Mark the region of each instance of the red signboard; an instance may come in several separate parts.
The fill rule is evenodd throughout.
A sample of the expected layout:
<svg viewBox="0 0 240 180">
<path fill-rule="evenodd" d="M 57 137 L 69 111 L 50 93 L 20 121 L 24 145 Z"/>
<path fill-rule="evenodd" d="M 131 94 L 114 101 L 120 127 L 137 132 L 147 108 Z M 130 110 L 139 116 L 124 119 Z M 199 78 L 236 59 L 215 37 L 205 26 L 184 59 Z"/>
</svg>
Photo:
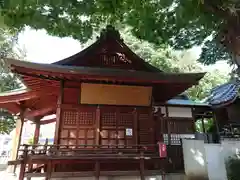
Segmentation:
<svg viewBox="0 0 240 180">
<path fill-rule="evenodd" d="M 160 158 L 164 158 L 167 157 L 167 148 L 165 143 L 160 142 L 158 143 L 159 147 L 159 154 Z"/>
</svg>

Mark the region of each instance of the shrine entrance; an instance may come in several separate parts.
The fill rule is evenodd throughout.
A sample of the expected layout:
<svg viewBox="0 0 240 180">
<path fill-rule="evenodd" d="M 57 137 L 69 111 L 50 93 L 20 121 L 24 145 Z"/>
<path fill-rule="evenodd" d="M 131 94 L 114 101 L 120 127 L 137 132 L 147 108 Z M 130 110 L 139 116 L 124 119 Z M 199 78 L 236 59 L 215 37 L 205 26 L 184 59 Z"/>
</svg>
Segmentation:
<svg viewBox="0 0 240 180">
<path fill-rule="evenodd" d="M 154 128 L 151 108 L 145 107 L 138 108 L 134 107 L 114 106 L 92 106 L 76 108 L 64 107 L 63 105 L 63 110 L 62 123 L 60 127 L 60 144 L 68 146 L 81 146 L 85 148 L 92 148 L 91 144 L 92 145 L 99 145 L 103 148 L 133 148 L 133 145 L 142 144 L 154 144 L 154 136 L 151 134 L 154 133 Z"/>
<path fill-rule="evenodd" d="M 137 136 L 136 132 L 137 126 L 135 122 L 136 117 L 136 113 L 134 109 L 135 108 L 119 107 L 121 108 L 113 107 L 102 107 L 104 108 L 99 108 L 101 109 L 100 124 L 100 145 L 102 145 L 105 147 L 111 147 L 124 148 L 129 147 L 130 149 L 132 145 L 137 144 L 136 139 L 137 141 Z"/>
</svg>

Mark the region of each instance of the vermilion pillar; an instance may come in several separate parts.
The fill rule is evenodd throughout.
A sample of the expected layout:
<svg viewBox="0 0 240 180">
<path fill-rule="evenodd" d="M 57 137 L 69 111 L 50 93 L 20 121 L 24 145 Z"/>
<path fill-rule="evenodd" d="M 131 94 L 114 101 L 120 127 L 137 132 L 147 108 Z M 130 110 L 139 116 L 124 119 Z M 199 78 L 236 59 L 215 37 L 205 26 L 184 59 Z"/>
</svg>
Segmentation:
<svg viewBox="0 0 240 180">
<path fill-rule="evenodd" d="M 17 160 L 18 156 L 18 151 L 20 146 L 22 134 L 24 123 L 24 111 L 21 111 L 20 113 L 20 117 L 16 122 L 16 127 L 12 137 L 12 150 L 10 160 Z M 8 168 L 8 171 L 11 172 L 15 173 L 16 169 L 16 164 L 14 167 L 12 166 Z"/>
<path fill-rule="evenodd" d="M 35 125 L 35 129 L 33 142 L 34 146 L 36 144 L 38 144 L 40 133 L 40 119 L 38 119 L 34 122 L 36 122 Z"/>
</svg>

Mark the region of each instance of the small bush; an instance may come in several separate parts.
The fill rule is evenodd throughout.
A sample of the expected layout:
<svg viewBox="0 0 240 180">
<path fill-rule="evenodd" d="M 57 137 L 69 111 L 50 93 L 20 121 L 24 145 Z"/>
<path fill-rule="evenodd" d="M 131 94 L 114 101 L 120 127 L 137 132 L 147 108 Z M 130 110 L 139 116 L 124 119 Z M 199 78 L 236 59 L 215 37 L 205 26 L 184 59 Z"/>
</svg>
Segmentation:
<svg viewBox="0 0 240 180">
<path fill-rule="evenodd" d="M 229 158 L 226 162 L 226 167 L 228 180 L 240 180 L 240 161 L 239 157 L 235 156 L 233 157 L 229 157 Z"/>
</svg>

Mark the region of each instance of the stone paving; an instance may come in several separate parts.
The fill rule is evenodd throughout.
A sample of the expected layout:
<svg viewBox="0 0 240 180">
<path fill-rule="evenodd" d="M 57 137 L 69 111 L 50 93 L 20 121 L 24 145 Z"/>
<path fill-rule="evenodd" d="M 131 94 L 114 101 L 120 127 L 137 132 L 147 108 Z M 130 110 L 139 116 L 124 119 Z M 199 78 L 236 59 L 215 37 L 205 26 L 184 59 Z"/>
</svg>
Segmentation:
<svg viewBox="0 0 240 180">
<path fill-rule="evenodd" d="M 7 165 L 5 164 L 0 164 L 0 180 L 17 180 L 17 176 L 13 176 L 15 175 L 12 173 L 8 173 L 7 169 Z"/>
<path fill-rule="evenodd" d="M 18 178 L 17 176 L 13 174 L 8 172 L 7 167 L 6 165 L 1 165 L 0 163 L 0 180 L 18 180 Z M 111 177 L 101 177 L 100 180 L 140 180 L 140 178 L 138 177 L 126 177 L 128 176 L 122 177 L 113 177 L 109 176 Z M 165 180 L 185 180 L 185 178 L 184 174 L 172 174 L 165 178 Z M 83 177 L 79 178 L 55 178 L 51 180 L 81 180 L 93 180 L 96 178 L 92 177 Z M 152 177 L 146 177 L 146 180 L 164 180 L 159 176 L 154 176 Z M 30 178 L 33 180 L 44 180 L 46 179 L 42 177 L 40 178 Z M 16 169 L 16 174 L 20 173 L 19 172 L 19 168 Z"/>
<path fill-rule="evenodd" d="M 11 173 L 7 172 L 6 167 L 5 169 L 1 168 L 1 165 L 0 167 L 0 180 L 18 180 L 18 179 L 17 175 L 15 175 Z M 44 178 L 32 178 L 32 180 L 44 180 Z M 19 168 L 17 168 L 17 173 L 15 174 L 18 174 L 19 170 Z"/>
<path fill-rule="evenodd" d="M 7 171 L 1 171 L 0 174 L 0 180 L 6 180 L 4 179 L 9 180 L 17 180 L 17 176 L 15 176 L 6 172 Z"/>
</svg>

